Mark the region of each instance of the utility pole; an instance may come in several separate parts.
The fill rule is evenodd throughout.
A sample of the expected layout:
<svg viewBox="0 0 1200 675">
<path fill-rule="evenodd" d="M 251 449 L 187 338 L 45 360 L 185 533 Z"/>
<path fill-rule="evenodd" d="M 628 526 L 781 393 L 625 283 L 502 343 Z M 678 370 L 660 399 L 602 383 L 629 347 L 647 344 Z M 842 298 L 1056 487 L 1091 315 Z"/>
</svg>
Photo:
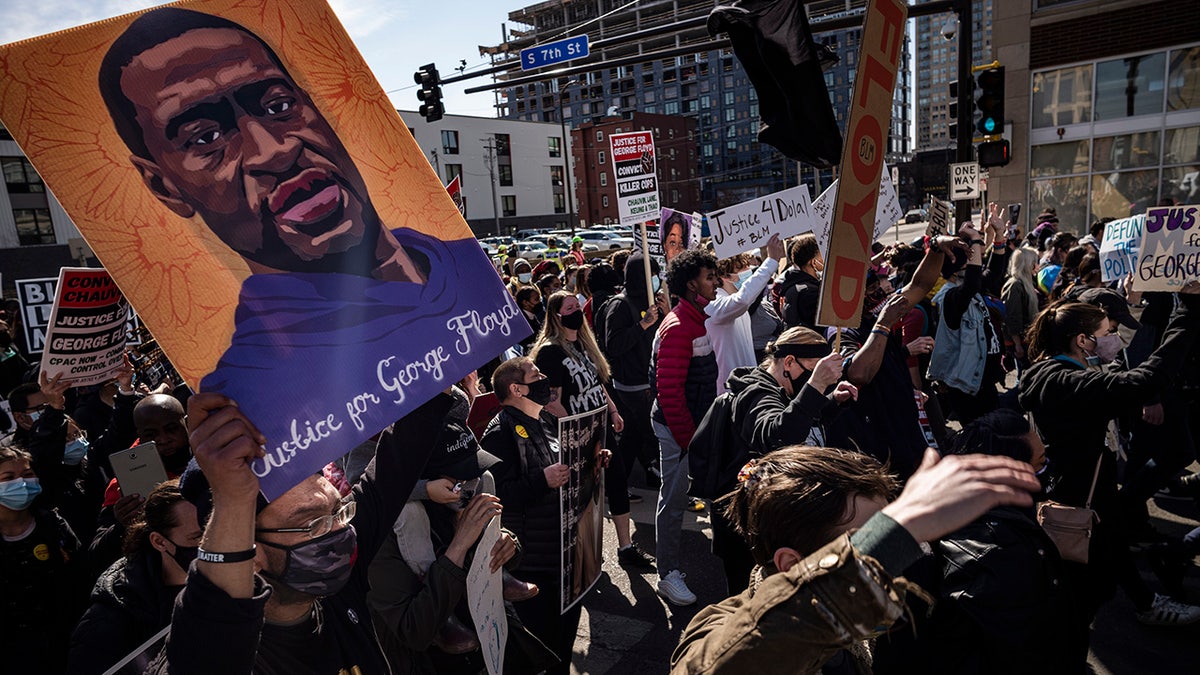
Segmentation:
<svg viewBox="0 0 1200 675">
<path fill-rule="evenodd" d="M 557 99 L 561 133 L 562 153 L 564 169 L 564 189 L 566 193 L 569 224 L 572 239 L 575 235 L 576 225 L 578 220 L 574 213 L 572 193 L 573 182 L 571 178 L 570 163 L 570 157 L 567 150 L 567 136 L 563 111 L 562 99 L 564 95 L 569 98 L 568 88 L 579 83 L 579 80 L 571 80 L 564 85 L 558 93 Z"/>
<path fill-rule="evenodd" d="M 494 154 L 496 149 L 493 137 L 479 139 L 484 143 L 485 156 L 484 154 L 484 162 L 487 167 L 491 181 L 491 186 L 493 201 L 494 218 L 496 234 L 498 236 L 502 235 L 500 221 L 500 211 L 497 194 L 497 186 L 495 170 L 496 159 Z"/>
<path fill-rule="evenodd" d="M 440 171 L 440 163 L 439 156 L 437 148 L 430 150 L 430 154 L 431 154 L 435 171 L 439 177 L 439 181 L 442 175 Z"/>
<path fill-rule="evenodd" d="M 974 111 L 973 88 L 969 85 L 973 77 L 972 65 L 973 57 L 973 0 L 957 0 L 956 9 L 959 24 L 957 32 L 958 48 L 958 106 L 956 160 L 961 163 L 973 161 L 973 123 Z M 963 223 L 971 221 L 971 202 L 959 200 L 956 204 L 956 216 L 955 230 Z"/>
</svg>

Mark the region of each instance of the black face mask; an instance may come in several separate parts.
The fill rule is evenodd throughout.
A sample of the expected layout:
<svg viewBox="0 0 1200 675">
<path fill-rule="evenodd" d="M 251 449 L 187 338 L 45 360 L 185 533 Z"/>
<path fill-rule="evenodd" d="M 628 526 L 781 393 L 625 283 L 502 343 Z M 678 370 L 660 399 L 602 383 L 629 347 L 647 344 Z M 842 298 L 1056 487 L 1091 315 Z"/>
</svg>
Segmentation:
<svg viewBox="0 0 1200 675">
<path fill-rule="evenodd" d="M 797 362 L 797 365 L 800 365 L 802 372 L 801 376 L 793 378 L 789 371 L 785 370 L 784 374 L 787 378 L 792 388 L 792 394 L 793 398 L 799 395 L 802 388 L 807 382 L 811 375 L 811 371 L 809 371 Z"/>
<path fill-rule="evenodd" d="M 311 596 L 326 597 L 334 595 L 344 588 L 352 573 L 357 555 L 357 544 L 356 531 L 352 525 L 293 546 L 283 546 L 259 540 L 260 544 L 286 551 L 285 569 L 275 579 L 294 591 Z"/>
<path fill-rule="evenodd" d="M 192 546 L 185 546 L 176 544 L 172 541 L 175 549 L 173 553 L 169 554 L 179 567 L 186 573 L 189 571 L 190 565 L 197 557 L 198 547 Z"/>
<path fill-rule="evenodd" d="M 584 315 L 582 311 L 577 311 L 573 313 L 565 315 L 559 315 L 563 326 L 568 329 L 577 330 L 581 328 L 584 322 Z"/>
<path fill-rule="evenodd" d="M 181 475 L 186 469 L 191 458 L 190 450 L 186 448 L 182 448 L 177 450 L 172 454 L 168 456 L 160 456 L 165 470 L 172 475 Z"/>
<path fill-rule="evenodd" d="M 552 391 L 547 377 L 542 379 L 531 383 L 524 384 L 528 387 L 529 392 L 526 396 L 530 401 L 540 406 L 544 406 L 551 401 Z"/>
</svg>

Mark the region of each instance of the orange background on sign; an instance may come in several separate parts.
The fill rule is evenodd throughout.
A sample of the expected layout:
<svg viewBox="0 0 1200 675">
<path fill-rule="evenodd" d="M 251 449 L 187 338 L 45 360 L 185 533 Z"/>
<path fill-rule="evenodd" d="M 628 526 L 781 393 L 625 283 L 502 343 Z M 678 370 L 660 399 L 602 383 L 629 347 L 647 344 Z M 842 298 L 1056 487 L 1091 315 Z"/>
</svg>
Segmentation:
<svg viewBox="0 0 1200 675">
<path fill-rule="evenodd" d="M 140 13 L 136 13 L 0 47 L 0 117 L 184 378 L 195 390 L 229 345 L 240 284 L 250 274 L 243 260 L 216 238 L 198 217 L 186 221 L 168 210 L 145 187 L 111 121 L 97 86 L 99 63 L 110 45 Z M 467 238 L 472 234 L 411 135 L 329 6 L 320 0 L 193 0 L 170 5 L 221 16 L 240 24 L 272 46 L 296 82 L 305 90 L 341 139 L 360 170 L 379 215 L 388 228 L 408 228 L 447 240 Z"/>
</svg>

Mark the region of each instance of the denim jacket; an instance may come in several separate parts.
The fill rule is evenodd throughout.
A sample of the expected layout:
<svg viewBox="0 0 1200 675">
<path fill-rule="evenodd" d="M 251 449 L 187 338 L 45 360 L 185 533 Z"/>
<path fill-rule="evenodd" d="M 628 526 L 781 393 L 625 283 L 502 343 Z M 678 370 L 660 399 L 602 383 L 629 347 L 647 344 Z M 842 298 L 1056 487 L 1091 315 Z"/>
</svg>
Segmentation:
<svg viewBox="0 0 1200 675">
<path fill-rule="evenodd" d="M 990 320 L 984 299 L 978 293 L 973 296 L 958 330 L 950 328 L 945 318 L 945 308 L 944 297 L 950 289 L 958 286 L 960 282 L 946 282 L 932 300 L 938 306 L 941 320 L 936 333 L 935 345 L 928 370 L 929 379 L 939 381 L 957 390 L 973 395 L 977 394 L 981 388 L 987 356 L 987 339 L 985 323 Z"/>
</svg>

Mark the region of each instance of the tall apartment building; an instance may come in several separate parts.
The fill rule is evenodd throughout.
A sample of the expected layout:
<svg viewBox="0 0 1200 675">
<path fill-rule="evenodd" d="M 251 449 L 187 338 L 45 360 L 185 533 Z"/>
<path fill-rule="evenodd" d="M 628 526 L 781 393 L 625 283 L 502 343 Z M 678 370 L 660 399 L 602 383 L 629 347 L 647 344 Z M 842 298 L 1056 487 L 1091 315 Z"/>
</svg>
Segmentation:
<svg viewBox="0 0 1200 675">
<path fill-rule="evenodd" d="M 916 137 L 918 150 L 930 150 L 954 147 L 956 142 L 949 137 L 949 124 L 953 121 L 949 114 L 949 82 L 958 79 L 958 47 L 961 31 L 956 27 L 953 39 L 947 39 L 943 33 L 943 26 L 954 19 L 951 13 L 916 18 Z M 972 65 L 979 65 L 992 62 L 992 27 L 993 19 L 992 0 L 974 0 L 972 8 Z M 964 133 L 973 133 L 970 129 Z"/>
<path fill-rule="evenodd" d="M 1013 127 L 1011 164 L 991 169 L 990 187 L 1000 202 L 1022 202 L 1031 216 L 1048 207 L 1056 208 L 1061 227 L 1080 233 L 1096 218 L 1133 216 L 1165 199 L 1180 204 L 1200 204 L 1200 18 L 1194 0 L 1032 0 L 1028 2 L 997 2 L 994 37 L 997 58 L 1006 64 L 1006 114 Z"/>
<path fill-rule="evenodd" d="M 713 210 L 804 182 L 818 182 L 811 167 L 799 167 L 771 147 L 757 142 L 759 103 L 749 79 L 731 50 L 706 50 L 663 59 L 653 58 L 618 67 L 599 66 L 585 73 L 504 88 L 497 96 L 497 113 L 499 117 L 550 122 L 563 119 L 574 129 L 586 123 L 599 123 L 611 113 L 627 118 L 635 112 L 682 116 L 695 120 L 697 168 L 703 210 Z M 548 0 L 509 12 L 505 43 L 480 49 L 500 63 L 517 57 L 520 49 L 559 37 L 568 30 L 573 35 L 586 32 L 591 43 L 647 29 L 706 17 L 717 3 L 712 0 L 654 0 L 605 16 L 625 3 L 618 0 Z M 862 12 L 866 0 L 828 0 L 807 4 L 817 40 L 835 45 L 841 61 L 825 72 L 830 98 L 840 123 L 845 126 L 853 85 L 861 28 L 820 33 L 821 18 Z M 591 49 L 593 60 L 613 60 L 711 41 L 702 21 L 693 26 L 617 45 Z M 905 67 L 897 86 L 889 156 L 902 157 L 911 153 L 910 113 L 911 79 Z M 908 63 L 909 42 L 906 34 L 903 62 Z M 825 186 L 831 179 L 829 170 L 818 181 Z"/>
</svg>

